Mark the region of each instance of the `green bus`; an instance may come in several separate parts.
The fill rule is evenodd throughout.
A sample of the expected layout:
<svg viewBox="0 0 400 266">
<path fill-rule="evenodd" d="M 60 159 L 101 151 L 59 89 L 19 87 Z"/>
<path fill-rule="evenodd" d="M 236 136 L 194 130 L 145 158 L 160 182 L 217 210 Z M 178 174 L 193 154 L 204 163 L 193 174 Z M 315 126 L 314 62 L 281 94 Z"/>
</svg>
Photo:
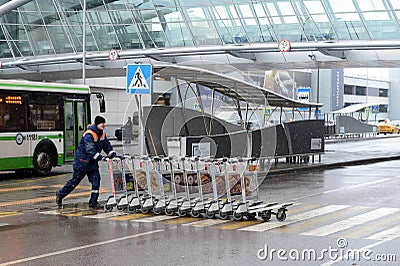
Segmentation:
<svg viewBox="0 0 400 266">
<path fill-rule="evenodd" d="M 91 95 L 96 95 L 100 105 L 100 112 L 105 112 L 105 102 L 103 93 L 91 93 L 89 86 L 51 83 L 34 82 L 18 80 L 0 80 L 0 171 L 29 171 L 33 169 L 36 174 L 46 175 L 51 172 L 52 167 L 63 165 L 66 161 L 72 161 L 80 138 L 90 122 L 90 103 Z"/>
</svg>

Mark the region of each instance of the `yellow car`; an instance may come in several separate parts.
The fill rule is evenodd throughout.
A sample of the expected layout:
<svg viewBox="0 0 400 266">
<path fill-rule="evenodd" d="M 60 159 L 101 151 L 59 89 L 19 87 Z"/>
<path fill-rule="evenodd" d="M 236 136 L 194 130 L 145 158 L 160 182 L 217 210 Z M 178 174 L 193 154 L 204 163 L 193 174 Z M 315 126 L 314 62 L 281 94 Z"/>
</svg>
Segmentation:
<svg viewBox="0 0 400 266">
<path fill-rule="evenodd" d="M 382 133 L 386 135 L 386 133 L 390 133 L 391 134 L 396 133 L 394 134 L 399 134 L 400 128 L 389 120 L 387 119 L 386 118 L 383 122 L 378 124 L 377 126 L 377 130 L 378 134 Z"/>
</svg>

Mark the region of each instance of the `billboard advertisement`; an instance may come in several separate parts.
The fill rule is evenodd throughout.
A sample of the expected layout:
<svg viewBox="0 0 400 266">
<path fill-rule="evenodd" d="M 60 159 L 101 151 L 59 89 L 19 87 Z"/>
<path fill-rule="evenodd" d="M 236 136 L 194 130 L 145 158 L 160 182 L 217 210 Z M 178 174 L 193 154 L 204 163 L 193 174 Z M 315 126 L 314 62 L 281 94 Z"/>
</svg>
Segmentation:
<svg viewBox="0 0 400 266">
<path fill-rule="evenodd" d="M 311 88 L 311 73 L 307 72 L 287 70 L 271 70 L 271 71 L 265 71 L 264 87 L 279 94 L 292 99 L 297 99 L 297 88 Z"/>
</svg>

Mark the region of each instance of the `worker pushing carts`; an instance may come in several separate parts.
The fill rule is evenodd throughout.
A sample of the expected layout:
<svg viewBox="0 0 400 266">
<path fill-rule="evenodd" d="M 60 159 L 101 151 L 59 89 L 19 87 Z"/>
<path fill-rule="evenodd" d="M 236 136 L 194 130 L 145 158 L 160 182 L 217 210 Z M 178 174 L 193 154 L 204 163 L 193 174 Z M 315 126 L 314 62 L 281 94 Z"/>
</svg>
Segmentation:
<svg viewBox="0 0 400 266">
<path fill-rule="evenodd" d="M 112 192 L 105 206 L 106 210 L 111 211 L 116 205 L 119 210 L 126 210 L 131 213 L 137 212 L 172 215 L 212 218 L 240 220 L 250 220 L 258 217 L 264 221 L 268 221 L 275 214 L 277 221 L 285 221 L 287 208 L 294 203 L 279 204 L 275 202 L 264 202 L 259 199 L 258 182 L 261 164 L 263 160 L 250 158 L 225 158 L 217 159 L 194 157 L 165 157 L 159 156 L 153 157 L 124 155 L 108 161 Z M 122 194 L 117 200 L 118 194 Z"/>
</svg>

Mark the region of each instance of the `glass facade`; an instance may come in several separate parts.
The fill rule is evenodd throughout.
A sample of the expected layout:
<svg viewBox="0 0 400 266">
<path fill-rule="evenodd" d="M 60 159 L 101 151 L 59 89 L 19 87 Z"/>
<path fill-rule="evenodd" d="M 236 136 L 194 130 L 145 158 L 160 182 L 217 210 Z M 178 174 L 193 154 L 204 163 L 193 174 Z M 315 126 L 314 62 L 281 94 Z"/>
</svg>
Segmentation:
<svg viewBox="0 0 400 266">
<path fill-rule="evenodd" d="M 237 0 L 90 0 L 86 0 L 87 8 L 86 45 L 87 51 L 108 51 L 112 48 L 119 50 L 185 47 L 195 47 L 215 45 L 227 45 L 249 43 L 267 43 L 287 39 L 293 42 L 338 41 L 345 40 L 398 40 L 400 35 L 400 0 Z M 76 53 L 82 51 L 83 17 L 83 0 L 34 0 L 0 17 L 0 58 L 6 58 Z"/>
</svg>

